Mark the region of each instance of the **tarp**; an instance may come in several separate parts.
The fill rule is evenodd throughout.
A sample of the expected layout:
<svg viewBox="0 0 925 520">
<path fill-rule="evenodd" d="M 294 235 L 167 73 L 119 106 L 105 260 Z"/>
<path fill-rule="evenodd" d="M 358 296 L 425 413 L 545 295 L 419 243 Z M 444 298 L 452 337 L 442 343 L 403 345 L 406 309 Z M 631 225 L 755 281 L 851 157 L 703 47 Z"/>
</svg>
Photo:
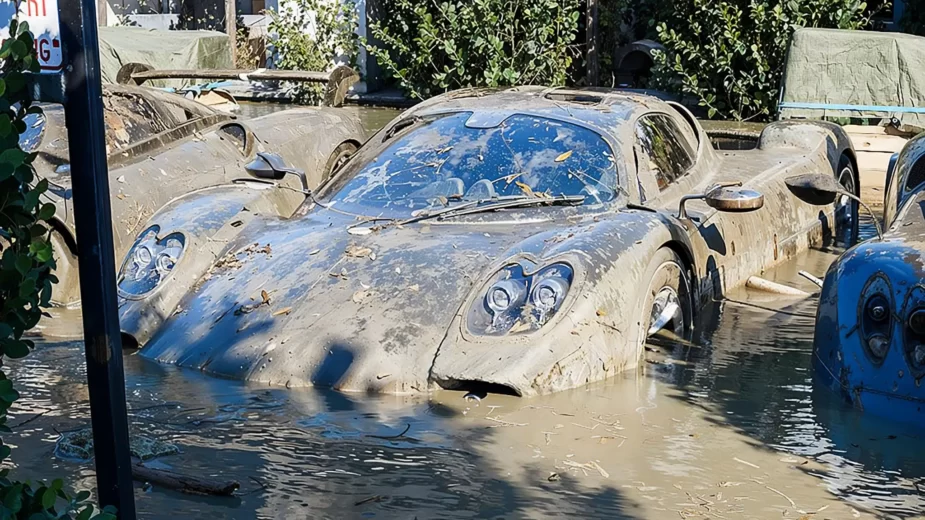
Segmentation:
<svg viewBox="0 0 925 520">
<path fill-rule="evenodd" d="M 152 30 L 135 27 L 99 27 L 101 73 L 103 82 L 115 83 L 119 69 L 126 63 L 136 62 L 150 65 L 156 69 L 233 69 L 231 42 L 226 34 L 213 31 L 174 31 Z M 191 80 L 148 81 L 145 86 L 161 86 L 182 87 L 189 84 Z"/>
<path fill-rule="evenodd" d="M 798 29 L 793 36 L 788 55 L 781 98 L 781 119 L 800 118 L 869 118 L 874 125 L 881 119 L 895 118 L 911 131 L 925 129 L 925 38 L 898 33 L 825 29 Z"/>
</svg>

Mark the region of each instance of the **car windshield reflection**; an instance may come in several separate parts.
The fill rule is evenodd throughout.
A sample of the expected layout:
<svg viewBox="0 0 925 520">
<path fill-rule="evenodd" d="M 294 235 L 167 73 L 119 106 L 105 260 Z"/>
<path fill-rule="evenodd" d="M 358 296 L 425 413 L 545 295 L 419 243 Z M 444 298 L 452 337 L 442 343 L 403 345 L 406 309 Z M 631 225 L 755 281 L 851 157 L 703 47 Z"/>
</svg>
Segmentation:
<svg viewBox="0 0 925 520">
<path fill-rule="evenodd" d="M 491 128 L 466 126 L 472 113 L 464 112 L 418 120 L 399 131 L 378 155 L 362 152 L 350 163 L 328 190 L 331 202 L 370 209 L 411 214 L 419 209 L 452 205 L 456 202 L 525 196 L 536 197 L 583 196 L 586 204 L 599 204 L 613 200 L 619 190 L 616 159 L 612 150 L 600 135 L 581 126 L 535 116 L 513 115 Z"/>
</svg>

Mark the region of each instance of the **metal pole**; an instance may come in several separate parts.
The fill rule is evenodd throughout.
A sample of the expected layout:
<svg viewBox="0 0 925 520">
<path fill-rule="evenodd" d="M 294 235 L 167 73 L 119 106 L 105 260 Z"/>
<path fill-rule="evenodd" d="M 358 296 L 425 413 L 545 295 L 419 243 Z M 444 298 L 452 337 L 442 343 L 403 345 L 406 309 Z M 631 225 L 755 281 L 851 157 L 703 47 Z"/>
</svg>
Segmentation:
<svg viewBox="0 0 925 520">
<path fill-rule="evenodd" d="M 230 40 L 233 67 L 238 68 L 237 60 L 236 37 L 237 32 L 236 23 L 236 0 L 225 0 L 225 28 Z"/>
<path fill-rule="evenodd" d="M 122 360 L 122 351 L 116 292 L 115 266 L 103 110 L 95 0 L 62 0 L 59 6 L 61 33 L 66 55 L 66 100 L 64 105 L 68 136 L 75 217 L 88 383 L 99 501 L 102 506 L 116 506 L 121 520 L 134 520 L 136 516 L 134 501 Z"/>
<path fill-rule="evenodd" d="M 587 0 L 586 5 L 586 38 L 587 50 L 586 54 L 587 58 L 587 78 L 586 82 L 588 86 L 598 86 L 600 69 L 599 64 L 599 0 Z"/>
</svg>

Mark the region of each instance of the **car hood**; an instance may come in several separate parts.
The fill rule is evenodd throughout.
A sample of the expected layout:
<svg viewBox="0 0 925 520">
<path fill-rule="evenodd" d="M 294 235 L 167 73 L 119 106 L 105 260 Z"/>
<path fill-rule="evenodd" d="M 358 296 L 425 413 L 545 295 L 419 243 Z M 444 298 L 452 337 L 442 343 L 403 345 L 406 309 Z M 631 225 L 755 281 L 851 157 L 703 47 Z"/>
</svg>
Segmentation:
<svg viewBox="0 0 925 520">
<path fill-rule="evenodd" d="M 593 221 L 594 215 L 568 208 L 538 208 L 510 214 L 513 221 L 505 222 L 502 212 L 485 221 L 478 215 L 448 223 L 424 222 L 402 226 L 387 226 L 362 236 L 349 233 L 346 228 L 357 223 L 356 218 L 322 209 L 290 221 L 266 219 L 252 222 L 228 249 L 229 253 L 208 272 L 141 352 L 143 356 L 228 377 L 291 386 L 320 385 L 355 391 L 409 392 L 427 390 L 429 369 L 450 325 L 466 298 L 510 257 L 520 255 L 540 259 L 558 254 Z"/>
</svg>

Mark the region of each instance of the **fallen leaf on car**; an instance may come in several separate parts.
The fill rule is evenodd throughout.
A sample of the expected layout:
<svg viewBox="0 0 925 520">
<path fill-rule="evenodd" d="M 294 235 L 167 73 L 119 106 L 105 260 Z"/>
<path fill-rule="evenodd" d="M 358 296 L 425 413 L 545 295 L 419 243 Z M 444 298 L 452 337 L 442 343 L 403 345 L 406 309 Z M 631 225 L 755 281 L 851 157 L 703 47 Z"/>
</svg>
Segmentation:
<svg viewBox="0 0 925 520">
<path fill-rule="evenodd" d="M 269 293 L 265 290 L 261 290 L 262 303 L 265 304 L 269 305 L 270 303 L 270 298 Z"/>
<path fill-rule="evenodd" d="M 605 311 L 602 309 L 598 309 L 596 312 L 597 316 L 606 316 L 606 311 Z"/>
<path fill-rule="evenodd" d="M 313 256 L 321 252 L 321 249 L 316 249 L 310 252 L 309 251 L 309 256 Z"/>
<path fill-rule="evenodd" d="M 358 246 L 351 244 L 345 248 L 345 254 L 350 257 L 361 258 L 369 256 L 372 252 L 371 248 Z"/>
<path fill-rule="evenodd" d="M 287 315 L 291 313 L 292 309 L 292 307 L 286 307 L 275 312 L 271 314 L 274 317 L 282 315 Z"/>
<path fill-rule="evenodd" d="M 126 183 L 125 176 L 119 176 L 117 179 L 117 181 L 121 183 Z"/>
<path fill-rule="evenodd" d="M 555 162 L 562 162 L 566 160 L 573 155 L 573 151 L 570 150 L 563 153 L 556 157 Z"/>
<path fill-rule="evenodd" d="M 531 187 L 524 183 L 517 181 L 515 183 L 520 190 L 525 194 L 528 196 L 537 196 L 534 192 Z"/>
<path fill-rule="evenodd" d="M 361 290 L 354 293 L 352 297 L 352 301 L 357 304 L 361 303 L 371 295 L 371 291 Z"/>
</svg>

